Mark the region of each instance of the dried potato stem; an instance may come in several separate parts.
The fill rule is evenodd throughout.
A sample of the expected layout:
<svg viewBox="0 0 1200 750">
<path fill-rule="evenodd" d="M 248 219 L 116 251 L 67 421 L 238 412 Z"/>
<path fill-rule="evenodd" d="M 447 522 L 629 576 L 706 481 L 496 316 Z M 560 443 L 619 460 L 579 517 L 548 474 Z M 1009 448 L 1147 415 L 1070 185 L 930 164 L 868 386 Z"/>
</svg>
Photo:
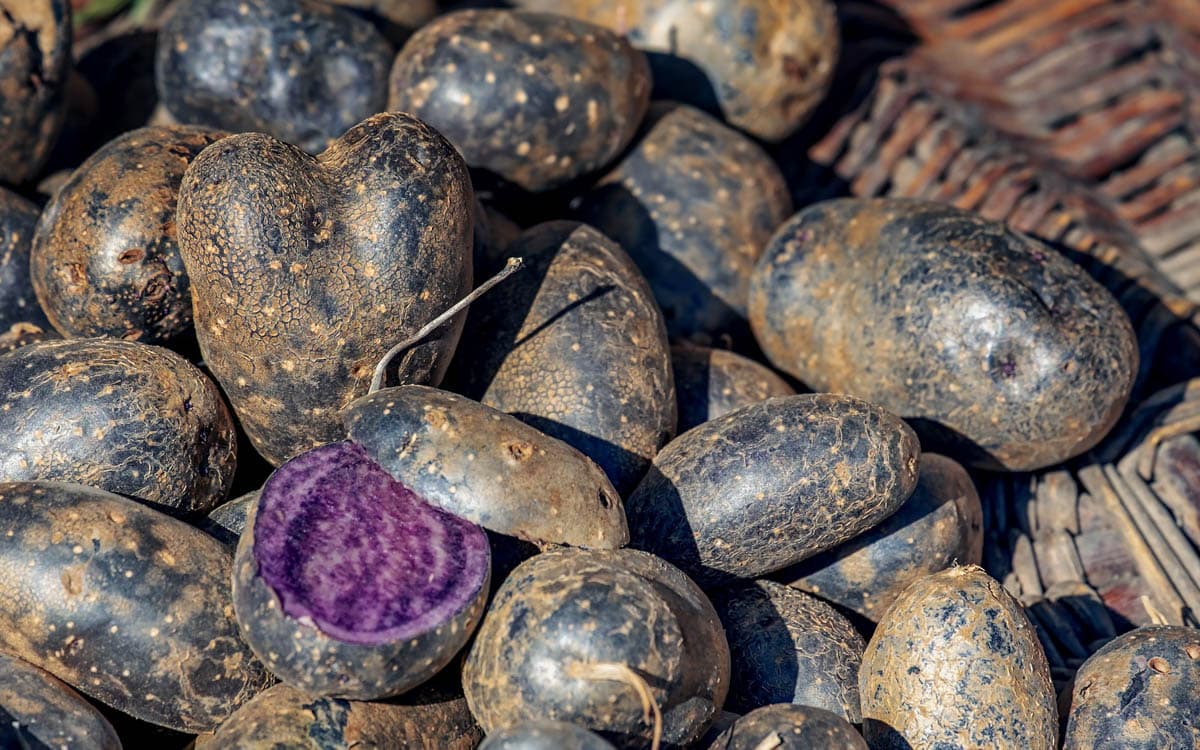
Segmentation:
<svg viewBox="0 0 1200 750">
<path fill-rule="evenodd" d="M 652 723 L 653 731 L 650 750 L 659 750 L 663 725 L 661 712 L 651 693 L 647 682 L 626 664 L 611 662 L 588 663 L 572 662 L 566 666 L 565 670 L 568 676 L 579 679 L 609 680 L 623 683 L 634 689 L 642 702 L 643 722 Z"/>
</svg>

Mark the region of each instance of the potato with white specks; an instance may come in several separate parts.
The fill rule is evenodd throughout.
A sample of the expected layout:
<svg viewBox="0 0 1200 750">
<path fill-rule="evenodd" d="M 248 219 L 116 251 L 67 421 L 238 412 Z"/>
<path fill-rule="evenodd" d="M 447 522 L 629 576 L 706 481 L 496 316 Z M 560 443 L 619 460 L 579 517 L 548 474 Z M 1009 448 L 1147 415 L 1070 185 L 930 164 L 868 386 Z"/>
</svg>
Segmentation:
<svg viewBox="0 0 1200 750">
<path fill-rule="evenodd" d="M 12 655 L 0 653 L 0 746 L 7 748 L 36 749 L 67 748 L 71 750 L 121 750 L 121 743 L 115 731 L 103 715 L 67 685 L 48 673 Z"/>
</svg>

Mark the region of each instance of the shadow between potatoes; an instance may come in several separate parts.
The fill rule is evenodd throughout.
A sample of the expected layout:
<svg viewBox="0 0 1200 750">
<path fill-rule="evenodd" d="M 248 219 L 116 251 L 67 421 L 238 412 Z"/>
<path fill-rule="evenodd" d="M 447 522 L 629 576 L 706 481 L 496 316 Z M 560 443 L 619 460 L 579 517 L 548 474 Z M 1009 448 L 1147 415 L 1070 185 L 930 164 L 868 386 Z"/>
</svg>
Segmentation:
<svg viewBox="0 0 1200 750">
<path fill-rule="evenodd" d="M 665 476 L 657 466 L 651 464 L 642 483 L 653 489 L 654 505 L 640 509 L 639 517 L 648 523 L 637 524 L 634 517 L 627 512 L 630 530 L 630 547 L 650 552 L 666 559 L 677 567 L 694 570 L 702 567 L 698 548 L 678 491 L 672 481 Z M 719 588 L 733 583 L 733 579 L 726 578 L 704 588 Z"/>
<path fill-rule="evenodd" d="M 913 750 L 912 745 L 905 739 L 901 733 L 889 724 L 873 719 L 865 719 L 863 727 L 864 734 L 869 734 L 872 738 L 869 744 L 872 750 Z"/>
<path fill-rule="evenodd" d="M 144 748 L 156 750 L 181 750 L 190 747 L 195 735 L 180 732 L 137 719 L 84 694 L 84 698 L 103 714 L 116 731 L 124 748 Z"/>
<path fill-rule="evenodd" d="M 787 626 L 787 621 L 763 589 L 747 582 L 732 585 L 725 590 L 737 595 L 738 605 L 733 611 L 728 606 L 729 600 L 720 592 L 713 595 L 713 601 L 721 606 L 720 615 L 727 634 L 734 632 L 740 636 L 730 639 L 731 665 L 731 686 L 724 710 L 744 714 L 765 705 L 793 702 L 802 686 L 795 641 Z M 763 685 L 756 680 L 760 674 L 770 680 L 770 685 Z M 734 614 L 753 617 L 749 620 L 733 621 Z M 811 676 L 805 676 L 805 685 Z"/>
<path fill-rule="evenodd" d="M 646 56 L 652 75 L 652 100 L 669 100 L 684 103 L 706 112 L 723 121 L 719 100 L 711 79 L 705 71 L 690 59 L 679 54 L 673 33 L 669 45 L 672 51 L 668 52 L 648 50 L 639 47 Z"/>
</svg>

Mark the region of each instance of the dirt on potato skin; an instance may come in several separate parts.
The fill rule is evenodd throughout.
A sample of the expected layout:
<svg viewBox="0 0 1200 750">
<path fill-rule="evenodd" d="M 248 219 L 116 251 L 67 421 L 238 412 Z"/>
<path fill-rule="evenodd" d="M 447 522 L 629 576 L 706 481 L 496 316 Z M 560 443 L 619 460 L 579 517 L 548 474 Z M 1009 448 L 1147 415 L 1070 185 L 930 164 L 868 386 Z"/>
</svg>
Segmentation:
<svg viewBox="0 0 1200 750">
<path fill-rule="evenodd" d="M 121 750 L 122 745 L 115 731 L 103 715 L 70 687 L 50 674 L 12 655 L 0 653 L 0 746 L 8 748 L 71 748 L 75 750 Z"/>
<path fill-rule="evenodd" d="M 757 709 L 739 718 L 709 745 L 708 750 L 810 750 L 868 750 L 868 746 L 859 733 L 847 721 L 824 709 L 794 704 L 776 704 Z"/>
<path fill-rule="evenodd" d="M 479 750 L 559 750 L 566 748 L 573 750 L 615 750 L 612 745 L 595 734 L 576 725 L 556 721 L 539 720 L 528 722 L 491 733 L 479 747 Z"/>
</svg>

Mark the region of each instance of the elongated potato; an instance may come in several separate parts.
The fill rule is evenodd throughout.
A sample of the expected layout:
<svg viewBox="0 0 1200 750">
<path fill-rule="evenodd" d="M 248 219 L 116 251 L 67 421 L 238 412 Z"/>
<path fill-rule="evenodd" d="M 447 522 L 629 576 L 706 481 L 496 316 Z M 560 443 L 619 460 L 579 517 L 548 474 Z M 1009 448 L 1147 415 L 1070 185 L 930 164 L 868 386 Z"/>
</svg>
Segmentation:
<svg viewBox="0 0 1200 750">
<path fill-rule="evenodd" d="M 50 674 L 9 654 L 0 653 L 0 714 L 4 719 L 0 724 L 0 748 L 69 748 L 73 750 L 121 750 L 121 743 L 114 729 L 99 712 L 71 688 Z"/>
<path fill-rule="evenodd" d="M 759 708 L 738 719 L 709 746 L 709 750 L 867 750 L 867 744 L 849 723 L 833 713 L 814 707 L 790 704 L 778 704 Z"/>
</svg>

